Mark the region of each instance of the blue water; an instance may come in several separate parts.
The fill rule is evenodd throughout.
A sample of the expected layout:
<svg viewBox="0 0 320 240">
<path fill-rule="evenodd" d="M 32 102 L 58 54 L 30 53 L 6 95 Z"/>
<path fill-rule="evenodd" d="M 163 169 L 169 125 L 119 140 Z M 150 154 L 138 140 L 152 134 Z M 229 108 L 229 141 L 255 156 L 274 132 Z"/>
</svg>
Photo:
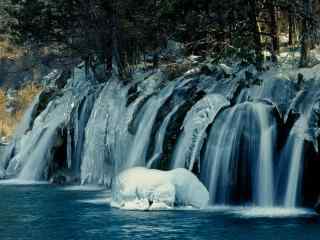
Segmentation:
<svg viewBox="0 0 320 240">
<path fill-rule="evenodd" d="M 124 211 L 113 209 L 107 204 L 107 193 L 98 189 L 64 188 L 49 185 L 23 186 L 16 186 L 0 185 L 0 240 L 10 239 L 19 240 L 32 239 L 47 240 L 51 239 L 60 240 L 72 239 L 76 240 L 125 239 L 194 239 L 235 240 L 239 239 L 248 240 L 255 240 L 264 239 L 268 240 L 285 239 L 295 239 L 300 240 L 309 239 L 320 240 L 320 218 L 312 212 L 302 211 L 263 210 L 246 208 L 242 209 L 214 208 L 201 211 L 189 210 L 146 212 Z"/>
</svg>

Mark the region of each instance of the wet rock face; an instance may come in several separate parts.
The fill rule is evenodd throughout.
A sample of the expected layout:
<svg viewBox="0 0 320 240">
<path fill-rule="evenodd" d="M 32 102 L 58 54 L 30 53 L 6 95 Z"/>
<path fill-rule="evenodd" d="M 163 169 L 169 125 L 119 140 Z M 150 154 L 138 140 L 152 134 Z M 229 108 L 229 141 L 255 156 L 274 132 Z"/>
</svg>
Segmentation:
<svg viewBox="0 0 320 240">
<path fill-rule="evenodd" d="M 56 70 L 51 71 L 48 75 L 43 78 L 43 85 L 47 87 L 48 88 L 53 88 L 62 89 L 66 85 L 68 80 L 71 76 L 71 71 L 66 69 L 64 70 L 60 70 L 54 69 Z"/>
<path fill-rule="evenodd" d="M 1 159 L 3 159 L 4 152 L 6 147 L 6 145 L 0 142 L 0 179 L 4 179 L 6 174 L 5 175 L 5 170 L 3 164 L 3 162 L 1 162 Z"/>
<path fill-rule="evenodd" d="M 305 147 L 303 155 L 304 155 L 304 160 L 302 172 L 303 176 L 302 178 L 301 195 L 301 201 L 303 206 L 306 206 L 311 208 L 318 202 L 320 205 L 320 200 L 319 196 L 320 192 L 320 188 L 319 184 L 315 184 L 319 182 L 320 182 L 320 177 L 319 173 L 320 165 L 320 158 L 319 154 L 315 150 L 312 142 L 305 142 Z"/>
<path fill-rule="evenodd" d="M 319 200 L 314 207 L 315 211 L 319 214 L 320 214 L 320 198 Z"/>
<path fill-rule="evenodd" d="M 62 175 L 58 175 L 53 177 L 52 177 L 50 181 L 50 183 L 60 185 L 65 185 L 67 181 L 66 177 Z"/>
<path fill-rule="evenodd" d="M 58 172 L 54 175 L 51 177 L 49 182 L 52 184 L 59 185 L 70 185 L 79 184 L 80 182 L 80 181 L 79 177 L 76 176 L 69 172 L 65 171 L 61 171 L 59 172 Z"/>
</svg>

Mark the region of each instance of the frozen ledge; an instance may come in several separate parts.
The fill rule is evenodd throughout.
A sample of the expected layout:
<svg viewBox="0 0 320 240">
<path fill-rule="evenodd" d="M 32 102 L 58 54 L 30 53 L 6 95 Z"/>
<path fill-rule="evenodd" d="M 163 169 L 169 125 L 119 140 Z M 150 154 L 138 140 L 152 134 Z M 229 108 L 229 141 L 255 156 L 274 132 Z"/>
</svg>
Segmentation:
<svg viewBox="0 0 320 240">
<path fill-rule="evenodd" d="M 204 208 L 208 205 L 209 199 L 209 194 L 205 186 L 200 182 L 196 176 L 187 170 L 181 168 L 168 171 L 163 171 L 139 167 L 130 169 L 124 171 L 118 175 L 113 185 L 113 189 L 111 205 L 113 207 L 128 210 L 155 210 L 170 209 L 177 206 L 191 206 L 195 208 Z"/>
</svg>

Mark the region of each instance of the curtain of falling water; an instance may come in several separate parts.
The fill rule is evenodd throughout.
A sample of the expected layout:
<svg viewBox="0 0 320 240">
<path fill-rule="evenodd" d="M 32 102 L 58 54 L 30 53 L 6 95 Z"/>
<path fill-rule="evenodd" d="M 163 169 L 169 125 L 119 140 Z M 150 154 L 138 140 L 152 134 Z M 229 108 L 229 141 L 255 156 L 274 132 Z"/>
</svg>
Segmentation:
<svg viewBox="0 0 320 240">
<path fill-rule="evenodd" d="M 207 145 L 206 152 L 203 161 L 204 166 L 201 174 L 209 189 L 211 197 L 212 204 L 229 204 L 240 200 L 240 201 L 251 202 L 259 206 L 272 206 L 274 201 L 273 193 L 274 191 L 273 160 L 272 145 L 275 138 L 271 130 L 272 124 L 269 120 L 269 107 L 259 103 L 241 103 L 227 110 L 219 117 L 213 125 Z"/>
</svg>

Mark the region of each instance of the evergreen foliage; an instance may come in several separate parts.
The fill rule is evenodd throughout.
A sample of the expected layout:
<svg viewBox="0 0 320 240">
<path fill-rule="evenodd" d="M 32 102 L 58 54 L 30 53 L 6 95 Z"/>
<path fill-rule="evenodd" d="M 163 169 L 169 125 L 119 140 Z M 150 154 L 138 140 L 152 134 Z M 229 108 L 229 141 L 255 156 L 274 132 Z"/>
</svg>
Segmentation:
<svg viewBox="0 0 320 240">
<path fill-rule="evenodd" d="M 189 53 L 201 54 L 206 55 L 211 54 L 217 59 L 232 54 L 241 58 L 246 62 L 252 62 L 261 68 L 263 59 L 262 53 L 265 48 L 272 53 L 272 61 L 276 62 L 280 47 L 279 34 L 286 33 L 289 37 L 289 45 L 299 44 L 301 48 L 301 67 L 308 66 L 309 50 L 315 46 L 318 40 L 320 3 L 316 0 L 218 0 L 74 0 L 0 0 L 4 3 L 0 13 L 2 20 L 0 30 L 4 28 L 16 43 L 33 45 L 35 48 L 56 47 L 62 52 L 82 58 L 91 67 L 98 63 L 104 63 L 106 74 L 112 70 L 112 64 L 116 63 L 121 73 L 126 77 L 129 73 L 129 67 L 140 61 L 142 55 L 146 52 L 158 53 L 160 49 L 165 47 L 169 38 L 185 43 Z"/>
</svg>

